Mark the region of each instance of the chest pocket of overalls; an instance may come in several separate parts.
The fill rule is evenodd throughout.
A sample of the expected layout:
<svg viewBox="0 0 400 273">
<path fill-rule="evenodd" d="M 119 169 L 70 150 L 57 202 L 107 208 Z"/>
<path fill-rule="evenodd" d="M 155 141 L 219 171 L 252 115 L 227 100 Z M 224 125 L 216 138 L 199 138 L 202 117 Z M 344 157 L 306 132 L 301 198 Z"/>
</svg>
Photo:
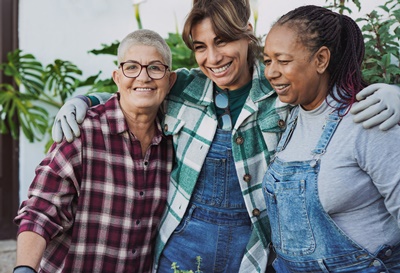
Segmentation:
<svg viewBox="0 0 400 273">
<path fill-rule="evenodd" d="M 290 178 L 276 179 L 277 175 L 275 175 L 273 170 L 268 170 L 264 178 L 264 193 L 266 200 L 268 213 L 271 220 L 272 240 L 274 247 L 287 254 L 294 255 L 304 255 L 312 253 L 315 249 L 315 242 L 309 220 L 306 206 L 306 181 L 301 179 L 297 180 Z"/>
</svg>

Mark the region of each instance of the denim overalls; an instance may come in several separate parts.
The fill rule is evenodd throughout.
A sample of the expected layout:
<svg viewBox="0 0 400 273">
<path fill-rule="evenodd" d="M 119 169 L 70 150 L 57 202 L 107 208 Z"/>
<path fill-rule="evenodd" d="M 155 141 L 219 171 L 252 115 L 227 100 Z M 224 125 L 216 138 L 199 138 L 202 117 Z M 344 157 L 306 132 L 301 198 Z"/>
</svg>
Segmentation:
<svg viewBox="0 0 400 273">
<path fill-rule="evenodd" d="M 313 159 L 308 161 L 284 162 L 275 156 L 270 165 L 263 181 L 263 191 L 266 199 L 272 232 L 272 243 L 278 257 L 273 265 L 277 273 L 284 272 L 400 272 L 400 246 L 391 247 L 384 245 L 375 253 L 370 253 L 351 239 L 338 228 L 331 218 L 324 210 L 320 202 L 318 192 L 318 175 L 320 167 L 320 159 L 323 155 L 341 119 L 335 110 L 329 117 L 317 145 L 313 151 Z M 287 128 L 277 148 L 277 154 L 285 148 L 295 128 L 299 109 L 295 107 Z"/>
<path fill-rule="evenodd" d="M 180 270 L 192 270 L 197 273 L 196 256 L 201 256 L 201 271 L 205 273 L 220 272 L 234 273 L 238 271 L 248 242 L 251 234 L 251 221 L 245 206 L 236 171 L 231 148 L 231 131 L 217 130 L 217 131 L 198 179 L 189 206 L 183 219 L 172 235 L 162 253 L 158 272 L 167 273 L 172 273 L 171 263 L 176 262 Z"/>
</svg>

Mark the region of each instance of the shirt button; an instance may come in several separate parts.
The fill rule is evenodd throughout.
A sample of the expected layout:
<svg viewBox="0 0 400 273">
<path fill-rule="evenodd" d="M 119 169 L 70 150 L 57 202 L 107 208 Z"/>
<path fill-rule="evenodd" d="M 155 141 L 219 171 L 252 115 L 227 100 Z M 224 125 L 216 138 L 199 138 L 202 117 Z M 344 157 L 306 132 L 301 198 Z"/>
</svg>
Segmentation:
<svg viewBox="0 0 400 273">
<path fill-rule="evenodd" d="M 283 120 L 281 118 L 278 122 L 278 126 L 281 128 L 285 128 L 286 124 L 287 123 Z"/>
<path fill-rule="evenodd" d="M 164 126 L 164 131 L 168 131 L 168 125 L 166 123 Z"/>
<path fill-rule="evenodd" d="M 139 196 L 143 196 L 144 194 L 144 192 L 142 190 L 139 194 L 141 195 Z"/>
<path fill-rule="evenodd" d="M 237 137 L 235 141 L 236 141 L 236 144 L 240 145 L 244 143 L 244 138 L 242 137 Z"/>
<path fill-rule="evenodd" d="M 250 182 L 252 177 L 251 176 L 250 174 L 246 174 L 243 176 L 243 180 L 248 183 Z"/>
<path fill-rule="evenodd" d="M 140 220 L 137 220 L 136 223 L 136 225 L 139 225 L 140 224 Z"/>
<path fill-rule="evenodd" d="M 389 249 L 385 251 L 385 256 L 387 256 L 388 257 L 392 255 L 392 251 L 393 250 Z"/>
<path fill-rule="evenodd" d="M 148 164 L 148 161 L 144 161 L 144 166 L 148 166 L 149 162 Z"/>
<path fill-rule="evenodd" d="M 255 209 L 254 208 L 252 212 L 253 216 L 257 217 L 260 216 L 260 210 L 256 208 Z"/>
</svg>

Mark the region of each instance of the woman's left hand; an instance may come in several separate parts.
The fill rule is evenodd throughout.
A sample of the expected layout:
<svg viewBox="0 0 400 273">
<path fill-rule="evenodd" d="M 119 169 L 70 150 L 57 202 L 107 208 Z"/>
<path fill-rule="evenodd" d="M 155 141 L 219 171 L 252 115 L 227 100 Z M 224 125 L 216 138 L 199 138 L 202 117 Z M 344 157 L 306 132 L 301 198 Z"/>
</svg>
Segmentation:
<svg viewBox="0 0 400 273">
<path fill-rule="evenodd" d="M 359 102 L 353 105 L 350 111 L 354 115 L 354 122 L 358 123 L 362 123 L 363 127 L 367 129 L 378 125 L 381 130 L 386 131 L 400 123 L 400 86 L 380 83 L 376 83 L 369 86 L 360 91 L 357 95 L 357 99 Z"/>
</svg>

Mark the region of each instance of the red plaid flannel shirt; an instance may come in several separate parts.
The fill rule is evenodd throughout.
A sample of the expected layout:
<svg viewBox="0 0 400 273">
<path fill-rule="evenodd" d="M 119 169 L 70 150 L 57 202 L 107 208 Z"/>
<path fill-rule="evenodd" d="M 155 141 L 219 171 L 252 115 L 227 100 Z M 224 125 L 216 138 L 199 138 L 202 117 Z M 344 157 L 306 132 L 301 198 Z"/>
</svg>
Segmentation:
<svg viewBox="0 0 400 273">
<path fill-rule="evenodd" d="M 157 134 L 143 159 L 140 143 L 129 135 L 129 130 L 118 102 L 119 97 L 116 93 L 109 101 L 90 110 L 81 127 L 81 137 L 76 139 L 71 143 L 64 142 L 52 146 L 45 158 L 36 169 L 36 175 L 30 187 L 27 200 L 22 203 L 15 221 L 19 226 L 19 233 L 25 231 L 33 231 L 44 237 L 48 243 L 41 265 L 40 272 L 151 272 L 154 253 L 154 242 L 160 219 L 165 208 L 170 174 L 173 160 L 173 150 L 171 139 L 164 136 L 157 121 Z"/>
</svg>

